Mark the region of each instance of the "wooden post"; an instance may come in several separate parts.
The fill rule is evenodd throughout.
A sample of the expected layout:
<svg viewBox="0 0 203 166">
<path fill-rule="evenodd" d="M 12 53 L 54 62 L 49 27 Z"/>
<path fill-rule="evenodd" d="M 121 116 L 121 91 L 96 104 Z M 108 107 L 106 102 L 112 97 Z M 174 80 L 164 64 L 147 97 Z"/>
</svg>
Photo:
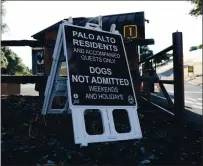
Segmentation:
<svg viewBox="0 0 203 166">
<path fill-rule="evenodd" d="M 185 106 L 184 97 L 184 76 L 183 57 L 183 48 L 182 33 L 180 32 L 176 32 L 172 34 L 173 40 L 173 54 L 174 80 L 174 108 L 176 119 L 178 123 L 181 123 L 183 119 Z"/>
<path fill-rule="evenodd" d="M 174 70 L 173 68 L 174 74 L 174 104 L 175 122 L 174 124 L 176 128 L 173 139 L 174 141 L 174 162 L 177 163 L 178 163 L 181 157 L 180 154 L 181 154 L 181 150 L 180 149 L 182 145 L 182 132 L 184 127 L 183 123 L 185 106 L 184 99 L 184 76 L 183 57 L 183 48 L 182 33 L 180 32 L 176 32 L 172 34 L 173 40 L 173 64 Z"/>
</svg>

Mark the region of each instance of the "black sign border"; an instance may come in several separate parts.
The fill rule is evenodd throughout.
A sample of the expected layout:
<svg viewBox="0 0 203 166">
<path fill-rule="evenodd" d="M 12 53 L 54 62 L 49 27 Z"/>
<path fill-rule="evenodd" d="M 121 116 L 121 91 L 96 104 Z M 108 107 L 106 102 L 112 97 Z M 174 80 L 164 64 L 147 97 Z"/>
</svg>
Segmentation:
<svg viewBox="0 0 203 166">
<path fill-rule="evenodd" d="M 96 109 L 105 109 L 109 108 L 118 109 L 135 108 L 137 108 L 137 100 L 135 94 L 135 90 L 133 85 L 132 78 L 130 71 L 129 64 L 128 62 L 125 48 L 122 35 L 119 33 L 113 33 L 111 32 L 98 29 L 97 28 L 91 29 L 87 27 L 83 27 L 71 24 L 72 23 L 63 23 L 62 26 L 62 39 L 63 45 L 62 45 L 64 52 L 65 58 L 66 56 L 67 68 L 67 72 L 68 82 L 67 80 L 68 85 L 67 89 L 68 93 L 69 107 L 72 108 L 81 108 Z M 65 27 L 66 27 L 69 26 L 84 29 L 91 30 L 99 32 L 103 32 L 105 33 L 112 34 L 120 36 L 122 43 L 124 51 L 126 61 L 131 83 L 133 92 L 133 96 L 135 101 L 135 105 L 130 105 L 132 106 L 127 105 L 119 106 L 112 106 L 96 105 L 98 106 L 90 105 L 73 105 L 72 102 L 71 92 L 70 79 L 69 66 L 67 50 L 66 44 L 67 46 L 65 35 Z M 62 51 L 62 48 L 61 49 Z"/>
</svg>

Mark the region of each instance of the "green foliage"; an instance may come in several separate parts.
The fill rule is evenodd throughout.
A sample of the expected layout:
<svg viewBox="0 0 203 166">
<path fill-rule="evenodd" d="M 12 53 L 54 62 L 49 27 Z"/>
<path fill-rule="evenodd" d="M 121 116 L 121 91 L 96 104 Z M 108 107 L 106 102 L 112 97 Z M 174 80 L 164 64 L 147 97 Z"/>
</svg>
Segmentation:
<svg viewBox="0 0 203 166">
<path fill-rule="evenodd" d="M 195 46 L 191 46 L 189 50 L 190 51 L 199 50 L 197 49 L 202 49 L 202 43 L 201 45 Z"/>
<path fill-rule="evenodd" d="M 4 52 L 2 50 L 1 52 L 1 67 L 3 68 L 7 68 L 8 64 L 8 61 L 6 57 L 5 56 Z"/>
<path fill-rule="evenodd" d="M 28 75 L 32 75 L 28 67 L 25 66 L 22 62 L 21 58 L 17 56 L 14 52 L 7 47 L 1 47 L 1 57 L 2 55 L 1 62 L 1 68 L 6 68 L 7 70 L 7 74 L 10 75 L 24 75 L 24 76 Z"/>
<path fill-rule="evenodd" d="M 148 57 L 153 55 L 153 51 L 149 49 L 149 47 L 145 45 L 143 46 L 141 46 L 140 49 L 140 61 L 144 60 Z"/>
<path fill-rule="evenodd" d="M 140 49 L 140 59 L 141 61 L 144 60 L 150 56 L 153 56 L 154 55 L 152 50 L 149 49 L 148 46 L 142 46 Z M 165 62 L 169 61 L 169 60 L 172 55 L 172 54 L 167 53 L 165 54 L 160 55 L 162 56 L 157 57 L 152 61 L 157 64 L 162 64 L 160 63 Z"/>
<path fill-rule="evenodd" d="M 203 7 L 201 6 L 203 5 L 202 0 L 190 0 L 191 3 L 194 4 L 194 8 L 191 10 L 189 14 L 196 17 L 201 16 L 202 16 Z"/>
</svg>

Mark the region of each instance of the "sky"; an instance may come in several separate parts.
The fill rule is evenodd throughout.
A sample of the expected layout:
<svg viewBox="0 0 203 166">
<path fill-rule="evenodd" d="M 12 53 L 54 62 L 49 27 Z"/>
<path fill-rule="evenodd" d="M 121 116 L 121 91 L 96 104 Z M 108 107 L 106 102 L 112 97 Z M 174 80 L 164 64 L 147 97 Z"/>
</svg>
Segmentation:
<svg viewBox="0 0 203 166">
<path fill-rule="evenodd" d="M 145 18 L 149 20 L 149 24 L 145 23 L 145 30 L 146 38 L 153 38 L 155 41 L 155 45 L 149 47 L 156 53 L 169 46 L 172 44 L 172 33 L 178 31 L 183 33 L 183 46 L 185 55 L 189 50 L 189 46 L 198 45 L 202 43 L 202 17 L 197 18 L 193 17 L 188 14 L 193 6 L 190 2 L 184 1 L 7 1 L 5 4 L 6 14 L 3 20 L 9 27 L 8 31 L 2 35 L 2 40 L 21 40 L 25 39 L 29 40 L 33 40 L 32 35 L 52 25 L 57 22 L 70 17 L 92 17 L 101 15 L 105 15 L 125 13 L 145 11 Z M 31 47 L 10 47 L 17 55 L 21 57 L 24 64 L 30 68 L 32 67 L 31 51 Z"/>
</svg>

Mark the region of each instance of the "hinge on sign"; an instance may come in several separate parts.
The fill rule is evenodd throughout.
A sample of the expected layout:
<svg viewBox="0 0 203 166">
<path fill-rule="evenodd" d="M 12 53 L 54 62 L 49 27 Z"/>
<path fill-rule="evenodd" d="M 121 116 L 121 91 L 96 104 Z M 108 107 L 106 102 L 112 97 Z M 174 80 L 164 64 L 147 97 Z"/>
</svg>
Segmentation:
<svg viewBox="0 0 203 166">
<path fill-rule="evenodd" d="M 68 20 L 63 20 L 62 23 L 69 24 L 73 24 L 73 18 L 71 17 L 69 17 Z"/>
<path fill-rule="evenodd" d="M 119 31 L 116 30 L 116 25 L 114 24 L 112 24 L 110 28 L 110 32 L 114 33 L 115 34 L 119 34 Z"/>
<path fill-rule="evenodd" d="M 86 23 L 85 27 L 87 27 L 89 29 L 97 30 L 101 30 L 99 25 L 97 24 L 90 23 Z"/>
<path fill-rule="evenodd" d="M 85 27 L 90 28 L 88 29 L 98 30 L 102 30 L 102 16 L 99 16 L 98 19 L 98 24 L 90 23 L 86 23 Z"/>
</svg>

